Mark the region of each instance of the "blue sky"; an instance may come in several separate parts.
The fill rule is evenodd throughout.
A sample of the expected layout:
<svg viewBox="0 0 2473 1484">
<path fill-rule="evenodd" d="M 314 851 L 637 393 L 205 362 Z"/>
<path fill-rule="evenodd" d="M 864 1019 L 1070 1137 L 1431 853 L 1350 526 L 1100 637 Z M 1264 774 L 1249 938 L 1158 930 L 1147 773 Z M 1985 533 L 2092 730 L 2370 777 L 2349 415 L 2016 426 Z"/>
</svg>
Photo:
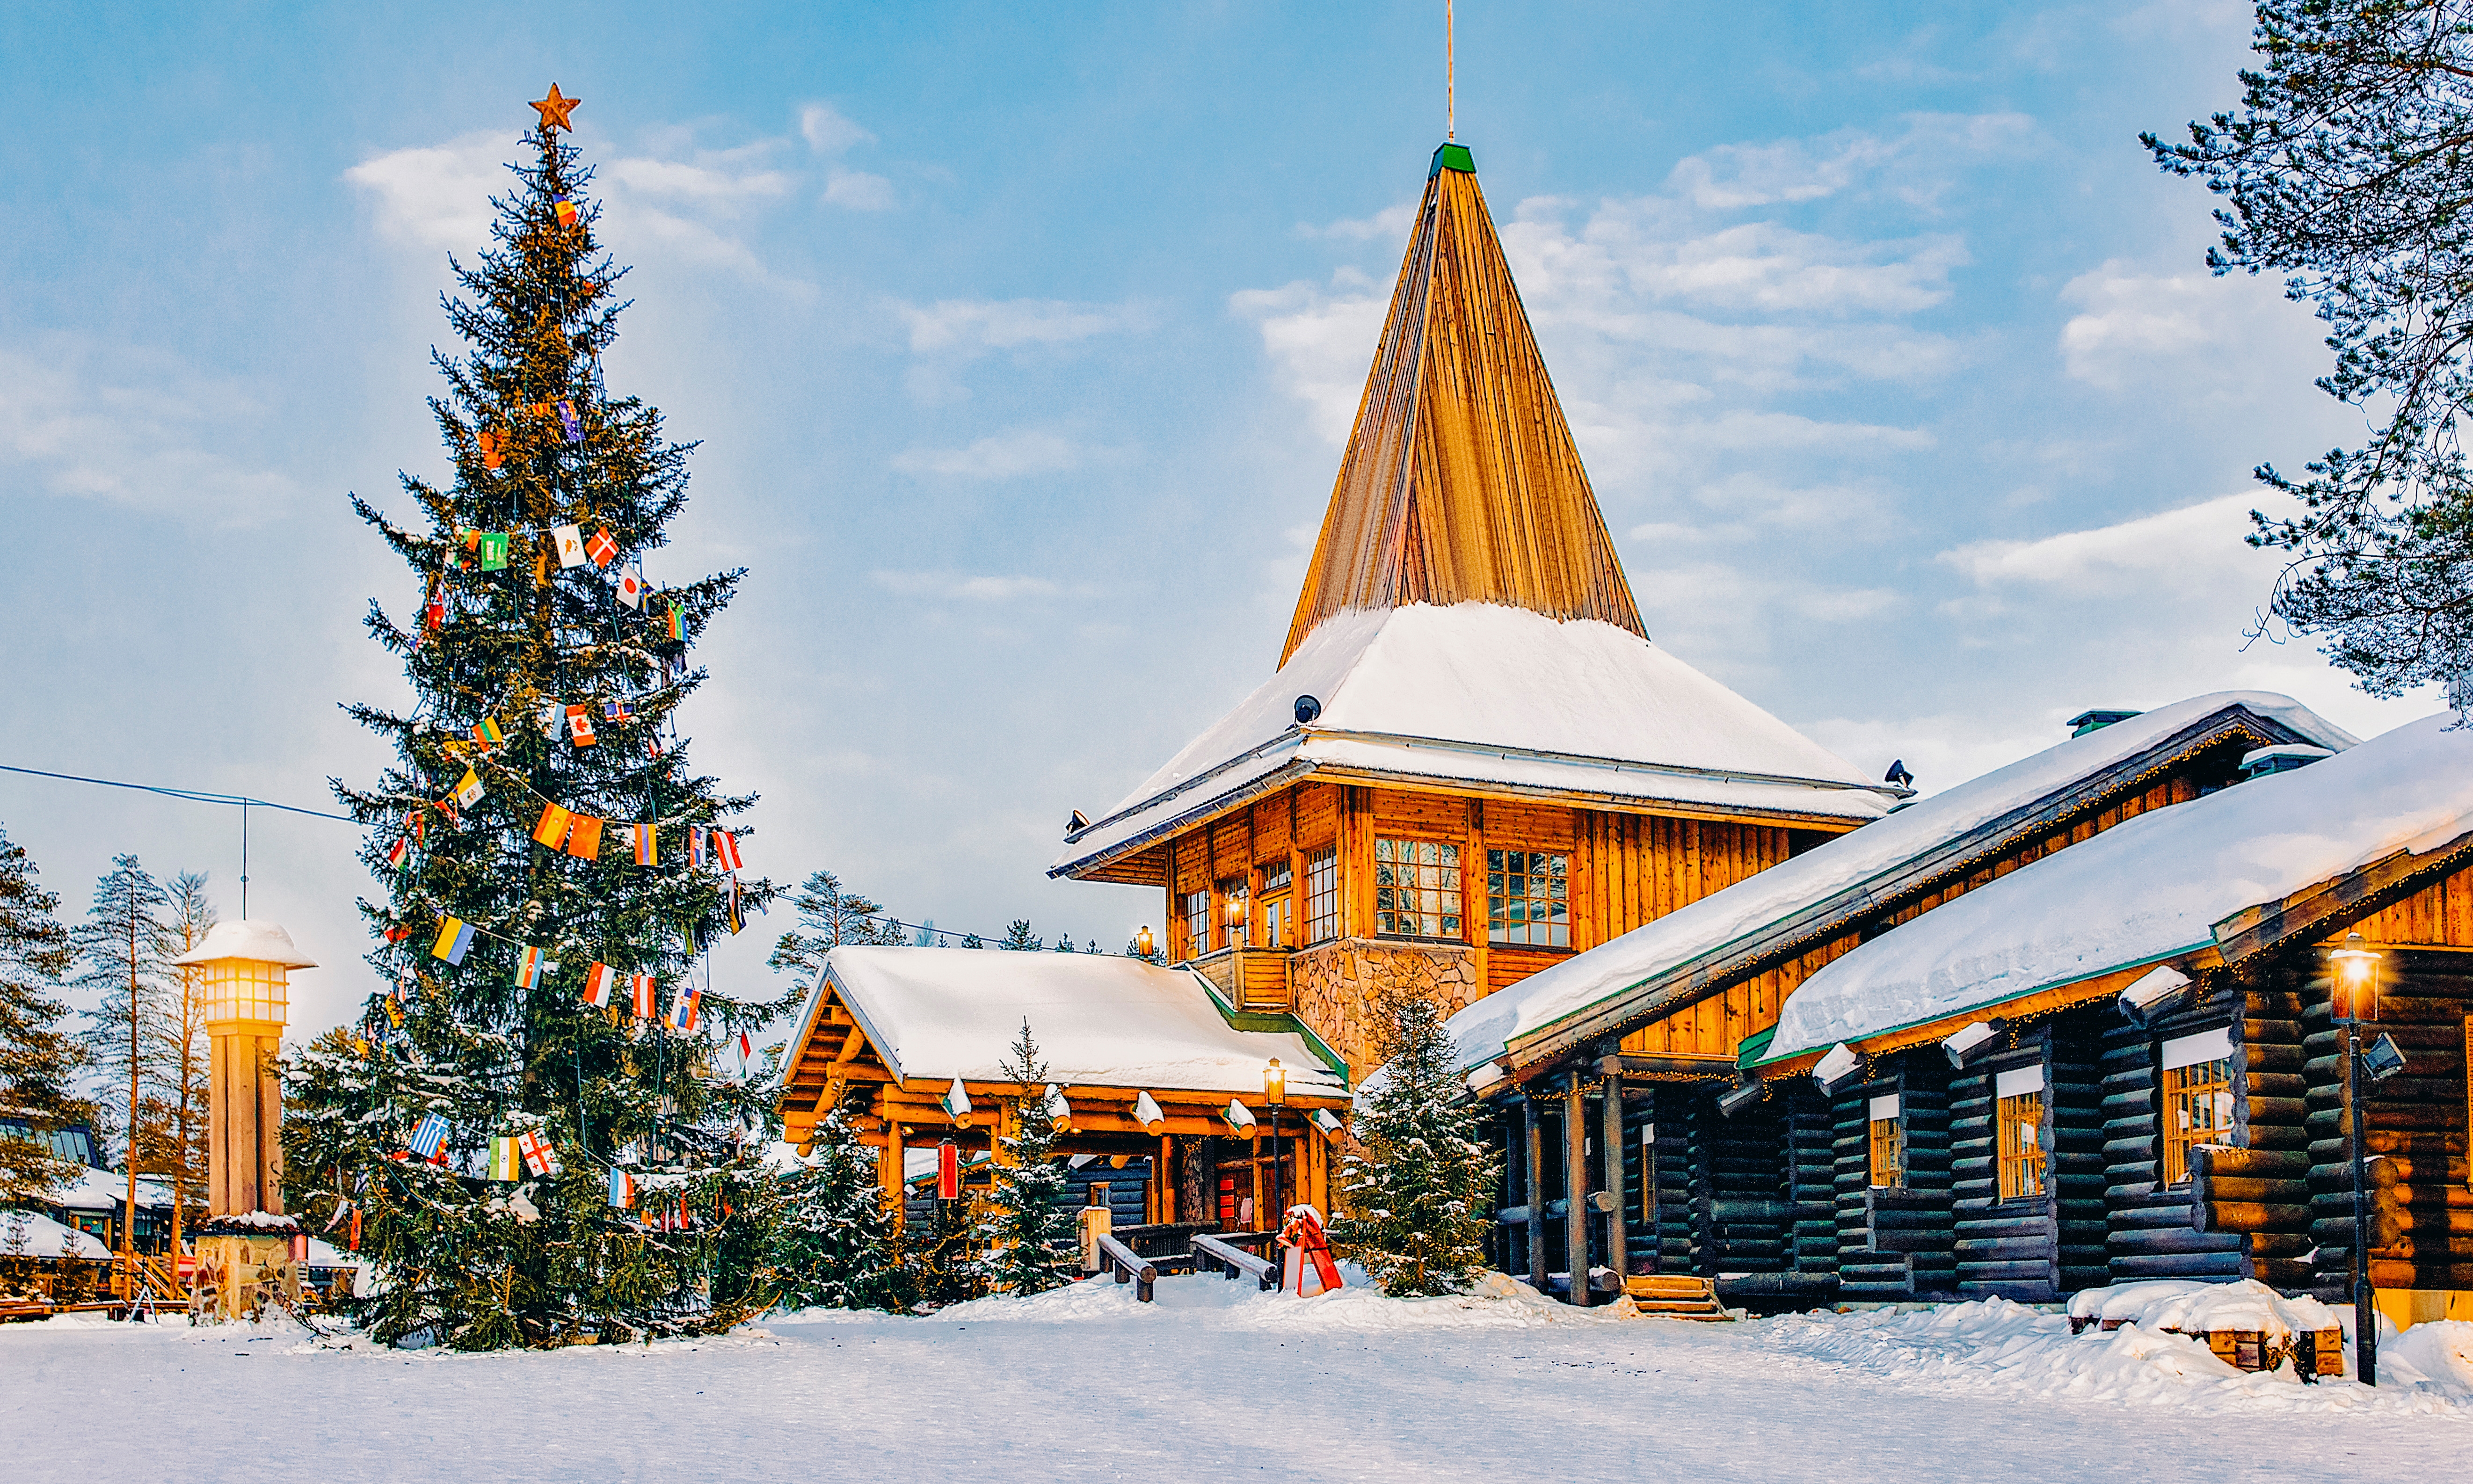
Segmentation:
<svg viewBox="0 0 2473 1484">
<path fill-rule="evenodd" d="M 415 584 L 347 510 L 347 491 L 401 508 L 396 471 L 445 467 L 424 408 L 447 251 L 469 251 L 546 84 L 581 97 L 577 140 L 601 172 L 605 239 L 636 272 L 609 379 L 658 403 L 696 454 L 692 502 L 654 577 L 747 564 L 745 594 L 702 652 L 717 678 L 685 719 L 703 765 L 761 795 L 750 864 L 784 879 L 828 866 L 909 917 L 991 932 L 1015 916 L 1114 947 L 1160 911 L 1148 893 L 1044 879 L 1068 810 L 1101 811 L 1272 670 L 1442 116 L 1441 6 L 477 7 L 12 7 L 1 20 L 0 603 L 9 637 L 0 762 L 326 804 L 325 778 L 369 778 L 381 759 L 336 704 L 397 699 L 401 682 L 358 627 L 371 597 L 407 611 Z M 2205 276 L 2206 195 L 2157 176 L 2134 139 L 2231 103 L 2249 18 L 2239 5 L 1510 5 L 1474 0 L 1460 12 L 1460 124 L 1653 637 L 1867 769 L 1903 756 L 1929 790 L 2051 743 L 2070 713 L 2245 684 L 2291 691 L 2365 734 L 2437 707 L 2364 699 L 2304 643 L 2243 645 L 2274 566 L 2240 545 L 2255 462 L 2297 463 L 2360 427 L 2309 384 L 2323 361 L 2312 319 L 2269 285 Z M 227 811 L 0 775 L 0 820 L 78 910 L 113 851 L 211 874 L 231 917 L 238 833 Z M 251 912 L 285 922 L 330 968 L 301 977 L 301 1022 L 329 1021 L 365 991 L 348 826 L 252 817 Z M 719 972 L 755 979 L 774 921 L 722 950 Z"/>
</svg>

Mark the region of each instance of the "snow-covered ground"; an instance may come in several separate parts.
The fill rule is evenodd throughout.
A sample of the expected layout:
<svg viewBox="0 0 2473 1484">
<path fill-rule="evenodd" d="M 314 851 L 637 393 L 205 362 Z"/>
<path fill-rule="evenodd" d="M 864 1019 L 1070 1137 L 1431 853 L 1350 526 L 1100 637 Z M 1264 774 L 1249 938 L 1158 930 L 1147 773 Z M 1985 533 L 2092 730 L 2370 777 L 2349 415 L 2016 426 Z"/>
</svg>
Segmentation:
<svg viewBox="0 0 2473 1484">
<path fill-rule="evenodd" d="M 2378 1389 L 2231 1373 L 2194 1340 L 2127 1328 L 2072 1338 L 2061 1316 L 1995 1303 L 1705 1326 L 1571 1309 L 1530 1295 L 1402 1303 L 1353 1291 L 1310 1301 L 1259 1294 L 1214 1278 L 1163 1279 L 1152 1306 L 1103 1281 L 1024 1301 L 982 1301 L 921 1320 L 819 1311 L 777 1318 L 721 1339 L 540 1354 L 407 1354 L 313 1338 L 299 1329 L 147 1328 L 71 1319 L 0 1328 L 0 1425 L 10 1480 L 398 1478 L 1121 1479 L 1500 1480 L 1505 1477 L 1874 1480 L 2288 1479 L 2300 1475 L 2450 1477 L 2473 1452 L 2473 1325 L 2423 1326 L 2389 1343 L 2387 1362 L 2422 1378 Z"/>
</svg>

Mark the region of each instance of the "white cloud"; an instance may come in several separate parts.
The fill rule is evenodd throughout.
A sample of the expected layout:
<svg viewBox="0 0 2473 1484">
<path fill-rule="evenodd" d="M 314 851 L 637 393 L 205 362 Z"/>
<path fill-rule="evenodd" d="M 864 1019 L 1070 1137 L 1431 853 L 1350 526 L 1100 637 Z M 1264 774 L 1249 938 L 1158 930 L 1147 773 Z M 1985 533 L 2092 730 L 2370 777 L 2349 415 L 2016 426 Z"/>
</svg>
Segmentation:
<svg viewBox="0 0 2473 1484">
<path fill-rule="evenodd" d="M 2146 274 L 2117 259 L 2069 280 L 2059 297 L 2079 309 L 2062 327 L 2058 345 L 2069 375 L 2112 391 L 2133 381 L 2169 377 L 2179 381 L 2185 359 L 2204 353 L 2216 374 L 2226 369 L 2245 380 L 2269 337 L 2281 339 L 2305 321 L 2268 286 L 2239 277 L 2219 278 L 2205 274 Z M 2253 353 L 2228 356 L 2224 352 L 2238 347 Z"/>
<path fill-rule="evenodd" d="M 503 131 L 469 133 L 442 145 L 400 149 L 376 156 L 345 171 L 345 180 L 368 192 L 375 203 L 380 234 L 407 245 L 469 251 L 485 243 L 492 211 L 489 197 L 517 184 L 506 168 L 511 142 Z"/>
<path fill-rule="evenodd" d="M 1147 330 L 1156 318 L 1147 307 L 1130 303 L 1103 304 L 1034 299 L 986 300 L 948 299 L 924 305 L 898 302 L 894 307 L 908 327 L 912 352 L 972 356 L 989 351 L 1066 345 L 1102 335 Z"/>
<path fill-rule="evenodd" d="M 1289 392 L 1310 405 L 1312 425 L 1333 446 L 1343 443 L 1351 427 L 1383 322 L 1388 292 L 1363 274 L 1343 268 L 1327 287 L 1301 280 L 1277 289 L 1240 291 L 1230 296 L 1231 312 L 1256 323 L 1266 349 Z"/>
<path fill-rule="evenodd" d="M 975 575 L 944 570 L 902 571 L 877 570 L 870 573 L 871 580 L 887 590 L 902 596 L 992 603 L 1059 597 L 1074 590 L 1046 578 L 1022 575 Z"/>
<path fill-rule="evenodd" d="M 1930 204 L 1947 188 L 1947 177 L 1961 164 L 2020 152 L 2034 135 L 2033 120 L 2017 112 L 1970 115 L 1917 113 L 1906 115 L 1904 132 L 1890 137 L 1853 128 L 1812 138 L 1719 146 L 1678 162 L 1669 180 L 1670 189 L 1695 205 L 1715 211 L 1806 202 L 1837 195 L 1877 177 L 1892 195 L 1915 204 Z"/>
<path fill-rule="evenodd" d="M 606 175 L 633 193 L 730 204 L 751 199 L 769 199 L 786 195 L 792 186 L 791 178 L 778 171 L 765 170 L 737 173 L 713 166 L 645 157 L 623 158 L 607 167 Z"/>
<path fill-rule="evenodd" d="M 1970 543 L 1938 554 L 1934 560 L 1960 572 L 1981 588 L 2066 585 L 2077 590 L 2117 593 L 2165 581 L 2184 587 L 2204 576 L 2271 572 L 2277 558 L 2246 547 L 2241 539 L 2248 527 L 2247 513 L 2259 503 L 2256 496 L 2238 492 L 2182 508 L 2114 524 L 2030 539 L 1997 539 Z"/>
<path fill-rule="evenodd" d="M 891 182 L 882 176 L 836 167 L 828 173 L 828 185 L 823 199 L 828 203 L 858 210 L 879 211 L 892 209 L 897 203 Z"/>
<path fill-rule="evenodd" d="M 1121 457 L 1122 451 L 1084 443 L 1048 429 L 1023 428 L 985 437 L 958 448 L 913 448 L 894 457 L 892 467 L 903 472 L 973 479 L 1002 479 L 1067 471 Z"/>
<path fill-rule="evenodd" d="M 1418 202 L 1401 202 L 1367 218 L 1339 220 L 1320 227 L 1301 223 L 1294 230 L 1299 238 L 1348 241 L 1369 241 L 1403 245 L 1415 219 Z"/>
<path fill-rule="evenodd" d="M 876 136 L 828 104 L 817 103 L 802 108 L 800 119 L 802 134 L 812 149 L 820 155 L 837 156 L 858 145 L 875 142 Z"/>
<path fill-rule="evenodd" d="M 0 463 L 26 470 L 29 487 L 63 497 L 87 498 L 224 525 L 247 525 L 272 517 L 299 494 L 291 477 L 236 452 L 253 445 L 265 409 L 239 384 L 156 350 L 103 346 L 79 337 L 55 335 L 19 347 L 0 347 Z"/>
</svg>

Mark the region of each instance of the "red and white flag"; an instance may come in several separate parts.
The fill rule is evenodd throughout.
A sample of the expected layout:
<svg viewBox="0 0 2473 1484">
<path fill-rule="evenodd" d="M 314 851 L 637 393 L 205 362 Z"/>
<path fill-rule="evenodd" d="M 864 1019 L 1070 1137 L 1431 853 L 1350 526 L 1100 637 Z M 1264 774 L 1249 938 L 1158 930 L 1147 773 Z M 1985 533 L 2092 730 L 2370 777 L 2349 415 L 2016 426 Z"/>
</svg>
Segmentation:
<svg viewBox="0 0 2473 1484">
<path fill-rule="evenodd" d="M 584 705 L 569 705 L 564 708 L 572 744 L 577 747 L 594 746 L 597 739 L 588 712 L 588 707 Z"/>
<path fill-rule="evenodd" d="M 617 586 L 617 596 L 620 602 L 632 609 L 641 609 L 646 586 L 639 570 L 631 568 L 621 572 Z"/>
<path fill-rule="evenodd" d="M 634 1016 L 639 1019 L 655 1019 L 656 975 L 651 973 L 636 973 L 630 976 L 633 997 Z"/>
<path fill-rule="evenodd" d="M 595 961 L 590 968 L 584 993 L 586 1002 L 595 1007 L 606 1007 L 611 1002 L 615 977 L 614 970 L 605 964 Z"/>
<path fill-rule="evenodd" d="M 555 1167 L 554 1151 L 548 1138 L 540 1130 L 529 1130 L 517 1136 L 516 1143 L 527 1169 L 535 1176 L 548 1176 Z"/>
<path fill-rule="evenodd" d="M 596 566 L 607 566 L 618 554 L 618 546 L 608 530 L 604 528 L 596 531 L 585 543 L 585 553 Z"/>
<path fill-rule="evenodd" d="M 733 873 L 741 869 L 742 862 L 734 831 L 712 830 L 711 834 L 713 847 L 721 868 L 725 871 Z"/>
</svg>

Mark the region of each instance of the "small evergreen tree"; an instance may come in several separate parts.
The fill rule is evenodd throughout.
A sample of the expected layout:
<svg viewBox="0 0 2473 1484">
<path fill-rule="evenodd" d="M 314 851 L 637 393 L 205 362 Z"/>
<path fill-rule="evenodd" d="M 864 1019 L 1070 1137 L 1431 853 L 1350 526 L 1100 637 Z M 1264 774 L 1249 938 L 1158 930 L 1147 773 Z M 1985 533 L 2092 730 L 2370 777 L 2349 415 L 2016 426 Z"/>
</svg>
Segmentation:
<svg viewBox="0 0 2473 1484">
<path fill-rule="evenodd" d="M 1074 1217 L 1066 1198 L 1066 1174 L 1053 1156 L 1056 1127 L 1045 1104 L 1048 1069 L 1042 1061 L 1027 1019 L 1000 1066 L 1001 1076 L 1019 1087 L 1018 1094 L 1003 1100 L 1003 1117 L 1013 1132 L 997 1136 L 1006 1157 L 995 1161 L 988 1208 L 975 1232 L 974 1268 L 990 1291 L 1024 1296 L 1062 1285 L 1068 1281 L 1061 1269 L 1074 1232 Z"/>
<path fill-rule="evenodd" d="M 0 1135 L 0 1208 L 36 1201 L 77 1174 L 75 1164 L 55 1158 L 41 1136 L 68 1125 L 95 1125 L 98 1110 L 76 1090 L 85 1060 L 78 1041 L 63 1025 L 69 1008 L 53 994 L 76 954 L 67 931 L 56 917 L 60 898 L 36 884 L 37 867 L 23 850 L 0 830 L 0 1107 L 27 1120 L 33 1138 Z"/>
<path fill-rule="evenodd" d="M 975 934 L 965 934 L 960 945 L 967 949 L 982 949 L 985 945 L 982 940 Z"/>
<path fill-rule="evenodd" d="M 169 1007 L 169 954 L 160 913 L 170 904 L 168 896 L 133 854 L 121 854 L 97 884 L 86 919 L 70 932 L 84 969 L 70 983 L 99 996 L 83 1036 L 91 1062 L 105 1077 L 106 1093 L 96 1101 L 101 1119 L 120 1145 L 125 1169 L 142 1166 L 142 1146 L 154 1139 L 142 1131 L 144 1090 L 150 1060 L 150 1028 L 159 1026 Z"/>
<path fill-rule="evenodd" d="M 876 1152 L 862 1145 L 838 1109 L 818 1123 L 810 1153 L 783 1183 L 782 1210 L 774 1227 L 766 1260 L 775 1275 L 777 1307 L 891 1308 L 902 1303 L 900 1276 L 892 1260 L 894 1225 L 878 1185 Z"/>
<path fill-rule="evenodd" d="M 1478 1115 L 1452 1064 L 1452 1044 L 1435 1005 L 1419 996 L 1388 994 L 1377 1006 L 1387 1026 L 1381 1048 L 1385 1062 L 1375 1086 L 1362 1096 L 1354 1133 L 1358 1147 L 1344 1160 L 1340 1178 L 1348 1207 L 1328 1229 L 1336 1253 L 1358 1262 L 1391 1296 L 1430 1295 L 1460 1291 L 1484 1264 L 1484 1240 L 1490 1227 L 1484 1197 L 1498 1177 L 1498 1160 L 1479 1137 Z"/>
<path fill-rule="evenodd" d="M 1031 922 L 1027 920 L 1014 920 L 1009 925 L 1006 935 L 996 945 L 999 949 L 1014 950 L 1039 950 L 1043 945 L 1043 940 L 1034 933 Z"/>
<path fill-rule="evenodd" d="M 163 1179 L 174 1196 L 173 1239 L 204 1213 L 209 1166 L 208 1131 L 210 1086 L 203 967 L 169 968 L 160 1015 L 148 1029 L 149 1049 L 141 1103 L 141 1156 L 146 1169 Z M 168 884 L 162 941 L 167 955 L 176 958 L 198 946 L 218 921 L 203 873 L 180 873 Z"/>
</svg>

